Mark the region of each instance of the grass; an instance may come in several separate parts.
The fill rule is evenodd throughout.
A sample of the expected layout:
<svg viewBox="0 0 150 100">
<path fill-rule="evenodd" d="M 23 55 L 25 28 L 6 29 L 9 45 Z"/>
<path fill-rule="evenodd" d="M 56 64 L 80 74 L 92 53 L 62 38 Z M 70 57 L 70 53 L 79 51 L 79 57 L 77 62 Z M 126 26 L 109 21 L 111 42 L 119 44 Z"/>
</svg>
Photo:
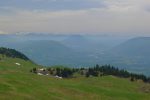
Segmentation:
<svg viewBox="0 0 150 100">
<path fill-rule="evenodd" d="M 26 61 L 19 59 L 5 58 L 0 61 L 0 100 L 150 100 L 150 92 L 144 92 L 142 87 L 149 88 L 150 88 L 150 85 L 146 84 L 142 82 L 130 82 L 129 79 L 118 78 L 113 76 L 97 77 L 98 78 L 94 77 L 89 78 L 81 77 L 69 79 L 57 79 L 52 77 L 46 76 L 41 76 L 34 74 L 30 73 L 30 69 L 34 67 L 41 67 L 34 64 L 32 62 Z M 21 65 L 22 66 L 18 66 L 14 63 L 20 63 Z"/>
</svg>

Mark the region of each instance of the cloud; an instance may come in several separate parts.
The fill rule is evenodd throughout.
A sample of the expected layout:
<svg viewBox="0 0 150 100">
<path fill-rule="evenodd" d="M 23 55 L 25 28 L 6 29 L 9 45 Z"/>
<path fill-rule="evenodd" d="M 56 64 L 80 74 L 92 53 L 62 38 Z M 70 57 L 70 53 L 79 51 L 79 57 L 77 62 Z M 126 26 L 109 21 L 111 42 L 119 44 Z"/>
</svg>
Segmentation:
<svg viewBox="0 0 150 100">
<path fill-rule="evenodd" d="M 38 10 L 36 9 L 41 10 L 64 10 L 71 9 L 69 10 L 85 9 L 93 8 L 98 7 L 104 7 L 105 5 L 104 6 L 103 1 L 101 2 L 98 1 L 100 0 L 3 0 L 5 1 L 1 1 L 0 6 L 2 7 L 6 6 L 4 7 L 13 7 L 22 9 L 35 10 L 35 9 Z"/>
<path fill-rule="evenodd" d="M 117 34 L 125 35 L 125 33 L 132 34 L 132 35 L 136 34 L 140 34 L 149 35 L 150 31 L 150 19 L 149 21 L 150 16 L 150 12 L 149 12 L 147 7 L 149 7 L 150 3 L 150 1 L 142 0 L 104 0 L 104 3 L 105 7 L 91 7 L 84 9 L 85 8 L 79 9 L 66 9 L 56 10 L 34 9 L 31 10 L 27 9 L 21 9 L 14 8 L 9 9 L 13 12 L 14 12 L 11 16 L 5 15 L 0 15 L 0 30 L 9 31 L 9 33 L 12 32 L 38 32 L 59 33 L 86 33 L 90 34 L 99 33 L 106 33 L 111 35 L 114 34 L 119 35 Z M 96 2 L 102 3 L 98 1 L 100 0 L 87 0 L 90 2 Z M 45 0 L 38 1 L 40 0 L 36 1 L 33 2 L 41 2 Z M 56 0 L 52 2 L 57 2 L 60 0 Z M 65 2 L 70 1 L 71 3 L 71 0 L 68 0 Z"/>
</svg>

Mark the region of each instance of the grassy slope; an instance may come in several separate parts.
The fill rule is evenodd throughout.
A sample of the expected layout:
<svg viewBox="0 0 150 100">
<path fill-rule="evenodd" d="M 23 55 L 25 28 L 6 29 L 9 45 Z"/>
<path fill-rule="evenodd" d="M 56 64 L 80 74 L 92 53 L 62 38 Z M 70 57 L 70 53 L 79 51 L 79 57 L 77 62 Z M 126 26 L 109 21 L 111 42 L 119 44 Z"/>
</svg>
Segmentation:
<svg viewBox="0 0 150 100">
<path fill-rule="evenodd" d="M 97 78 L 85 78 L 81 77 L 72 79 L 57 79 L 46 76 L 40 76 L 30 73 L 29 71 L 32 67 L 36 67 L 38 66 L 29 62 L 18 59 L 5 58 L 4 60 L 0 61 L 0 100 L 150 100 L 150 93 L 146 93 L 142 92 L 140 88 L 144 86 L 147 88 L 150 88 L 150 86 L 145 84 L 141 82 L 135 82 L 133 83 L 126 79 L 117 78 L 112 76 L 101 77 Z M 21 64 L 21 66 L 19 66 L 15 65 L 16 62 Z"/>
</svg>

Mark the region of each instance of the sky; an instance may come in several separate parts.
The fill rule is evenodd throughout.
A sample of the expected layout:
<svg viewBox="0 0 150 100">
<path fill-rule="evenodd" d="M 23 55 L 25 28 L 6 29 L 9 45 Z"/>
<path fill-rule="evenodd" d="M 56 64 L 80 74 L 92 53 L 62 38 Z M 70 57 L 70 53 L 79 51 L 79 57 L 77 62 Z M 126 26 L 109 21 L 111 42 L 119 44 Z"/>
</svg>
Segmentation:
<svg viewBox="0 0 150 100">
<path fill-rule="evenodd" d="M 150 0 L 0 0 L 0 34 L 31 32 L 45 33 L 66 34 L 91 34 L 112 35 L 146 35 L 150 36 Z"/>
</svg>

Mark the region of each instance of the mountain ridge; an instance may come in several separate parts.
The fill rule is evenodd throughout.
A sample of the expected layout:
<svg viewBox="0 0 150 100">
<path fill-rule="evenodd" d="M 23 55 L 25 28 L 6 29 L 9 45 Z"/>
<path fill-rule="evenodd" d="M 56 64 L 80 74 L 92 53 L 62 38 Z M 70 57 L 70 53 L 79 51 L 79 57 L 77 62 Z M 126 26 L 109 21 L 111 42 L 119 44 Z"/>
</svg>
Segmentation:
<svg viewBox="0 0 150 100">
<path fill-rule="evenodd" d="M 7 48 L 3 47 L 0 47 L 0 55 L 1 53 L 4 57 L 4 55 L 8 57 L 15 58 L 19 58 L 25 60 L 31 60 L 29 58 L 22 53 L 18 51 L 17 51 L 14 49 Z"/>
</svg>

